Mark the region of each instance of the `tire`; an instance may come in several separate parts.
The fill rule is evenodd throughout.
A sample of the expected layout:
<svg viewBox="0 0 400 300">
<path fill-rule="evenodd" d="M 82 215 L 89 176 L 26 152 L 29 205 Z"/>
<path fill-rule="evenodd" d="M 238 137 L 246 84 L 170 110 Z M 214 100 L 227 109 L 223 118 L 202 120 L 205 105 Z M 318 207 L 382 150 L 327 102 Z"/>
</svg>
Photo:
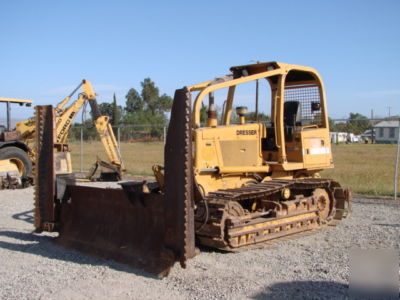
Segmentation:
<svg viewBox="0 0 400 300">
<path fill-rule="evenodd" d="M 30 176 L 32 172 L 32 164 L 27 153 L 23 150 L 17 147 L 13 146 L 6 146 L 8 147 L 1 148 L 0 151 L 0 160 L 3 159 L 15 159 L 22 163 L 24 168 L 23 172 L 23 176 Z"/>
</svg>

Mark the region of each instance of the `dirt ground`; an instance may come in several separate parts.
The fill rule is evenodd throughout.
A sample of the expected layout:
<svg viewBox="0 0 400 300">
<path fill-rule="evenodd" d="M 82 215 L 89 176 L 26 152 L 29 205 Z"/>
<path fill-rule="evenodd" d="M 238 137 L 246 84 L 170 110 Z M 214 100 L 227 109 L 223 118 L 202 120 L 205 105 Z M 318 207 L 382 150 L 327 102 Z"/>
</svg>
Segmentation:
<svg viewBox="0 0 400 300">
<path fill-rule="evenodd" d="M 96 258 L 58 246 L 53 243 L 56 234 L 33 234 L 33 187 L 29 189 L 0 191 L 0 299 L 187 299 L 267 299 L 329 299 L 346 298 L 348 294 L 349 268 L 349 251 L 354 248 L 373 249 L 393 249 L 398 252 L 400 244 L 400 203 L 371 199 L 355 199 L 353 206 L 353 215 L 339 225 L 310 235 L 280 241 L 262 248 L 239 253 L 226 253 L 214 251 L 203 251 L 200 255 L 189 261 L 187 269 L 182 269 L 176 264 L 168 278 L 159 279 L 139 270 L 117 263 Z"/>
</svg>

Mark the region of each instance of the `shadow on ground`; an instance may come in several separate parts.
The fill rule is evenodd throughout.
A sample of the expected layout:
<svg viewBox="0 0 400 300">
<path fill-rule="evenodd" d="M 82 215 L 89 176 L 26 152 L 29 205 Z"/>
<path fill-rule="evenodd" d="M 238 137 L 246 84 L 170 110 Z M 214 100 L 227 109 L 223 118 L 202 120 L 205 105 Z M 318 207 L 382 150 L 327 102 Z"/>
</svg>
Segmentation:
<svg viewBox="0 0 400 300">
<path fill-rule="evenodd" d="M 375 225 L 379 226 L 392 227 L 396 227 L 394 228 L 399 227 L 400 227 L 400 224 L 372 224 Z"/>
<path fill-rule="evenodd" d="M 340 283 L 328 281 L 293 281 L 291 282 L 287 282 L 277 283 L 267 288 L 263 291 L 259 293 L 252 296 L 251 299 L 296 299 L 348 299 L 348 285 Z"/>
<path fill-rule="evenodd" d="M 50 259 L 60 260 L 79 264 L 99 266 L 106 266 L 113 269 L 149 278 L 157 279 L 156 276 L 141 270 L 130 267 L 130 266 L 86 255 L 77 251 L 71 249 L 67 249 L 57 245 L 54 243 L 55 237 L 30 233 L 14 231 L 0 231 L 0 238 L 5 237 L 16 240 L 15 242 L 11 242 L 0 240 L 0 248 L 24 253 L 28 253 L 41 256 Z M 24 215 L 26 212 L 12 216 Z"/>
<path fill-rule="evenodd" d="M 12 219 L 13 217 L 14 219 L 24 221 L 28 223 L 33 224 L 34 222 L 34 215 L 33 210 L 29 210 L 24 212 L 12 215 Z"/>
</svg>

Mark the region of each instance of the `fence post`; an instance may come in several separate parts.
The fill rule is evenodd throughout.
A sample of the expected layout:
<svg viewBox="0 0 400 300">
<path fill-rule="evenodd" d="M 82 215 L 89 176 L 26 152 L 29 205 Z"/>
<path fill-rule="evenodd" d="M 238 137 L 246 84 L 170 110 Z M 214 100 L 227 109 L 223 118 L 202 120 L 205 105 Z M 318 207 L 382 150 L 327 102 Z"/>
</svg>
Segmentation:
<svg viewBox="0 0 400 300">
<path fill-rule="evenodd" d="M 118 145 L 119 151 L 121 151 L 120 140 L 120 125 L 118 125 L 117 130 Z"/>
<path fill-rule="evenodd" d="M 163 129 L 163 133 L 164 147 L 166 143 L 166 127 L 164 124 Z"/>
<path fill-rule="evenodd" d="M 80 127 L 80 171 L 82 174 L 83 170 L 83 127 Z"/>
<path fill-rule="evenodd" d="M 398 173 L 398 168 L 400 149 L 400 119 L 397 121 L 399 122 L 398 126 L 398 130 L 397 135 L 398 135 L 397 142 L 397 150 L 395 166 L 394 181 L 394 199 L 396 202 L 397 196 L 397 191 Z"/>
</svg>

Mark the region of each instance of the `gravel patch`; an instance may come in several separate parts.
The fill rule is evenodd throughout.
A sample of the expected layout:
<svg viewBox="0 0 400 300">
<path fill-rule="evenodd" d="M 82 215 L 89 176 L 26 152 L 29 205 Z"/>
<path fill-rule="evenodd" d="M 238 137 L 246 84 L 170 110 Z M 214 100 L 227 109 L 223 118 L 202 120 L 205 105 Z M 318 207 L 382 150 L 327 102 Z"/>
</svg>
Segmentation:
<svg viewBox="0 0 400 300">
<path fill-rule="evenodd" d="M 21 190 L 0 191 L 0 299 L 102 299 L 117 298 L 140 299 L 241 299 L 245 298 L 260 299 L 266 298 L 271 299 L 334 299 L 347 298 L 349 274 L 349 251 L 354 248 L 371 249 L 394 249 L 399 253 L 400 243 L 400 204 L 388 201 L 358 198 L 353 202 L 353 215 L 336 227 L 332 227 L 314 234 L 290 240 L 282 240 L 262 248 L 239 253 L 225 253 L 207 250 L 188 262 L 188 269 L 181 269 L 177 264 L 167 278 L 159 279 L 139 270 L 117 263 L 96 258 L 58 246 L 53 243 L 56 234 L 33 234 L 33 187 Z M 116 186 L 102 183 L 95 183 L 99 186 Z"/>
</svg>

